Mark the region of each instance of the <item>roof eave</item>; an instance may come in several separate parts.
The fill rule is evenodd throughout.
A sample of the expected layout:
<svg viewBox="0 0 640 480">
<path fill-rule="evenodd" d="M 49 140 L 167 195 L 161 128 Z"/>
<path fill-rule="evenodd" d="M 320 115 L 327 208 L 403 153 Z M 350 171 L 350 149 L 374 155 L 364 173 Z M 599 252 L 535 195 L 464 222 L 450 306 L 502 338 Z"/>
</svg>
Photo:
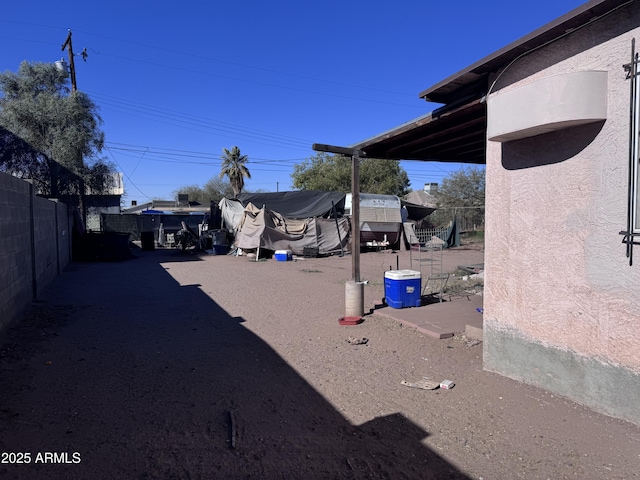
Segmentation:
<svg viewBox="0 0 640 480">
<path fill-rule="evenodd" d="M 485 155 L 486 105 L 481 99 L 469 101 L 462 105 L 446 106 L 354 145 L 350 147 L 364 152 L 367 157 L 394 160 L 422 160 L 448 162 L 461 162 L 481 164 L 485 163 Z M 468 135 L 466 141 L 460 133 L 464 131 Z"/>
<path fill-rule="evenodd" d="M 461 93 L 467 95 L 471 93 L 478 97 L 487 93 L 489 76 L 521 55 L 539 47 L 554 39 L 588 23 L 591 19 L 599 17 L 636 0 L 591 0 L 540 28 L 526 35 L 464 69 L 448 77 L 420 93 L 419 96 L 427 101 L 446 104 L 458 97 Z"/>
</svg>

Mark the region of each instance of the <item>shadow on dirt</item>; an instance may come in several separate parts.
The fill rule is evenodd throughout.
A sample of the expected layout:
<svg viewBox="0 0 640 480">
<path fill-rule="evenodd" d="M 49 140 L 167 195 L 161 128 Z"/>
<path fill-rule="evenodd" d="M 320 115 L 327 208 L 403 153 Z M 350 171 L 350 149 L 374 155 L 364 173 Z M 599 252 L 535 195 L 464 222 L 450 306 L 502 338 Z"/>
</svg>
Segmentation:
<svg viewBox="0 0 640 480">
<path fill-rule="evenodd" d="M 353 425 L 268 345 L 220 307 L 196 285 L 179 285 L 167 272 L 166 262 L 196 260 L 186 256 L 153 252 L 130 262 L 76 264 L 48 289 L 38 307 L 43 315 L 57 314 L 59 320 L 18 325 L 8 333 L 8 345 L 19 329 L 19 342 L 32 342 L 27 355 L 0 358 L 0 451 L 30 453 L 29 464 L 0 464 L 2 478 L 90 478 L 94 479 L 279 478 L 374 478 L 467 479 L 466 475 L 421 443 L 429 434 L 399 413 L 377 418 L 361 425 Z M 54 453 L 49 462 L 37 461 L 46 452 Z"/>
</svg>

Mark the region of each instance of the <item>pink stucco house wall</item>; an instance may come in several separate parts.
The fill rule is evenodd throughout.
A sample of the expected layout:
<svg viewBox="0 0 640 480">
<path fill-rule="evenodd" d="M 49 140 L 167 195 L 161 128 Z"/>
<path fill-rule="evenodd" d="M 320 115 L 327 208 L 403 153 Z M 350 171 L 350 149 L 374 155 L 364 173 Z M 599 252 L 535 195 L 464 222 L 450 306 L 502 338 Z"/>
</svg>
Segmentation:
<svg viewBox="0 0 640 480">
<path fill-rule="evenodd" d="M 640 38 L 640 2 L 633 2 L 515 61 L 496 79 L 487 101 L 488 137 L 486 155 L 486 275 L 484 315 L 484 368 L 567 396 L 602 411 L 640 424 L 640 264 L 630 265 L 620 232 L 626 228 L 629 166 L 630 81 L 622 65 L 630 62 L 632 38 Z M 504 131 L 517 118 L 511 140 Z M 592 83 L 573 82 L 579 76 L 594 78 Z M 544 118 L 556 108 L 556 118 Z M 586 103 L 592 111 L 571 114 L 584 109 Z M 511 96 L 511 102 L 501 102 L 500 97 Z"/>
<path fill-rule="evenodd" d="M 592 0 L 420 93 L 420 98 L 445 105 L 428 114 L 348 148 L 372 157 L 486 164 L 485 302 L 484 307 L 484 368 L 560 394 L 605 413 L 640 424 L 640 245 L 635 246 L 639 259 L 631 264 L 623 239 L 629 216 L 629 178 L 634 166 L 630 153 L 637 153 L 639 141 L 630 148 L 631 80 L 623 65 L 631 63 L 632 38 L 640 39 L 640 0 Z M 636 241 L 640 242 L 640 200 L 637 209 L 639 226 Z"/>
</svg>

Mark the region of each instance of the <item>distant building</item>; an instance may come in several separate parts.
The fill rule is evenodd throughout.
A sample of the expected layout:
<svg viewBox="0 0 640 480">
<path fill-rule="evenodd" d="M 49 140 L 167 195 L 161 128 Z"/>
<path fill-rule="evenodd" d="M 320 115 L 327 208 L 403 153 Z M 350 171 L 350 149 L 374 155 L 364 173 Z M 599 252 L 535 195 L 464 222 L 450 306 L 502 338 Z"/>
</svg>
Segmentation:
<svg viewBox="0 0 640 480">
<path fill-rule="evenodd" d="M 425 182 L 423 191 L 429 194 L 432 195 L 436 193 L 438 189 L 438 183 L 426 183 Z"/>
<path fill-rule="evenodd" d="M 87 230 L 96 231 L 101 231 L 100 218 L 100 214 L 104 213 L 115 214 L 120 213 L 122 195 L 124 195 L 123 173 L 117 172 L 112 175 L 112 185 L 104 193 L 97 195 L 92 194 L 91 190 L 87 187 L 87 194 L 84 199 L 86 210 L 86 226 Z"/>
<path fill-rule="evenodd" d="M 404 196 L 404 200 L 413 204 L 423 206 L 434 208 L 437 206 L 437 199 L 431 194 L 425 190 L 415 190 Z"/>
</svg>

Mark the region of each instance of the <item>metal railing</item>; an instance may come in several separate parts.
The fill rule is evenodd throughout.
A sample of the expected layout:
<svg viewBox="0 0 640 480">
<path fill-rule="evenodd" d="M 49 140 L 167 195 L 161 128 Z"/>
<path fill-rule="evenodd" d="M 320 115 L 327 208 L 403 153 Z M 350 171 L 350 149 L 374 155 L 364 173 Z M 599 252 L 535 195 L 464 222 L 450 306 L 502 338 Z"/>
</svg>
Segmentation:
<svg viewBox="0 0 640 480">
<path fill-rule="evenodd" d="M 446 242 L 449 234 L 449 227 L 441 227 L 440 228 L 426 229 L 416 229 L 415 232 L 417 238 L 420 245 L 426 245 L 434 243 L 433 236 L 443 241 L 441 242 Z"/>
</svg>

